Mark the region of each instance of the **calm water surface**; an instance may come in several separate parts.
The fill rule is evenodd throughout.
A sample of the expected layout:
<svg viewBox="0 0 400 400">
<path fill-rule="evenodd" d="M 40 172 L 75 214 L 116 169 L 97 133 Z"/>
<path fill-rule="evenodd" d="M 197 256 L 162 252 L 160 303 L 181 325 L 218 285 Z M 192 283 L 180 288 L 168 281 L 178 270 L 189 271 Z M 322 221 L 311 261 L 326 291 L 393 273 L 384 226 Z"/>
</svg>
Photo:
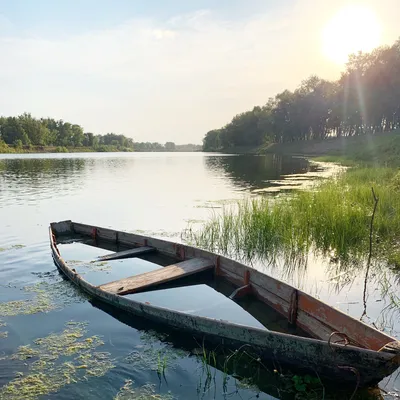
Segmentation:
<svg viewBox="0 0 400 400">
<path fill-rule="evenodd" d="M 293 398 L 274 380 L 259 379 L 258 388 L 249 386 L 232 376 L 227 377 L 219 370 L 206 367 L 194 346 L 186 338 L 161 332 L 141 321 L 130 319 L 90 302 L 59 275 L 51 258 L 48 240 L 49 222 L 67 219 L 181 241 L 181 233 L 190 225 L 199 224 L 221 209 L 223 205 L 248 196 L 282 196 L 297 188 L 308 187 L 316 177 L 329 176 L 335 169 L 330 165 L 311 164 L 304 159 L 267 156 L 210 155 L 199 153 L 137 153 L 130 154 L 0 155 L 0 388 L 0 399 L 23 399 L 21 386 L 41 382 L 42 391 L 25 398 L 76 399 L 152 398 L 209 399 Z M 391 305 L 391 294 L 398 291 L 399 279 L 388 271 L 384 271 L 384 287 L 381 273 L 373 272 L 368 287 L 368 298 L 366 311 L 363 304 L 363 266 L 331 264 L 327 260 L 310 257 L 305 264 L 294 266 L 279 266 L 256 265 L 260 269 L 301 288 L 358 318 L 365 312 L 364 320 L 400 338 L 399 315 Z M 217 293 L 209 290 L 204 304 L 205 286 L 200 285 L 151 293 L 152 301 L 182 310 L 259 326 L 259 322 Z M 139 260 L 114 261 L 105 265 L 88 266 L 87 262 L 105 251 L 75 244 L 62 246 L 62 254 L 77 265 L 88 280 L 101 283 L 154 268 L 154 264 Z M 379 385 L 394 395 L 400 386 L 399 374 L 394 374 Z M 136 295 L 146 301 L 146 294 Z"/>
</svg>

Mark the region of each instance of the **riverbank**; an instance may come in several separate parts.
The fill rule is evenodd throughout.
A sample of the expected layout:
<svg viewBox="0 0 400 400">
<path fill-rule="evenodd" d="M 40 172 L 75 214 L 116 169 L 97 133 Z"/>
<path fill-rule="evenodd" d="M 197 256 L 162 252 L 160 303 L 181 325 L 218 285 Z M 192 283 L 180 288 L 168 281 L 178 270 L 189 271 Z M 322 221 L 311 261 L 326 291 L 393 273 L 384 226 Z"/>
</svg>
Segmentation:
<svg viewBox="0 0 400 400">
<path fill-rule="evenodd" d="M 352 166 L 347 171 L 317 185 L 317 190 L 298 191 L 288 198 L 284 198 L 277 202 L 265 197 L 238 203 L 235 208 L 228 208 L 208 222 L 192 238 L 198 246 L 227 253 L 238 252 L 243 256 L 250 258 L 256 256 L 272 258 L 279 254 L 292 258 L 303 256 L 313 249 L 332 259 L 347 260 L 351 258 L 366 259 L 370 248 L 370 232 L 371 218 L 374 207 L 373 189 L 379 199 L 373 224 L 373 248 L 375 256 L 394 269 L 400 269 L 400 195 L 400 131 L 367 137 L 335 139 L 322 142 L 270 146 L 266 151 L 276 153 L 317 157 L 321 160 L 338 162 Z"/>
<path fill-rule="evenodd" d="M 258 153 L 269 153 L 300 156 L 319 159 L 325 161 L 341 162 L 347 164 L 361 163 L 366 164 L 391 165 L 396 166 L 400 165 L 400 130 L 372 135 L 349 137 L 333 138 L 322 140 L 299 141 L 295 142 L 279 144 L 272 144 L 258 149 Z"/>
<path fill-rule="evenodd" d="M 114 146 L 101 146 L 97 148 L 89 147 L 75 147 L 53 146 L 29 146 L 15 147 L 0 143 L 0 154 L 30 154 L 53 153 L 79 153 L 102 152 L 119 152 L 134 151 L 131 149 L 120 149 Z"/>
<path fill-rule="evenodd" d="M 168 150 L 162 149 L 155 150 L 126 148 L 122 148 L 115 146 L 105 145 L 94 148 L 92 147 L 74 147 L 52 146 L 30 146 L 16 147 L 3 144 L 0 141 L 0 154 L 42 154 L 49 153 L 83 153 L 106 152 L 196 152 L 200 151 L 186 145 L 177 145 L 175 150 Z"/>
</svg>

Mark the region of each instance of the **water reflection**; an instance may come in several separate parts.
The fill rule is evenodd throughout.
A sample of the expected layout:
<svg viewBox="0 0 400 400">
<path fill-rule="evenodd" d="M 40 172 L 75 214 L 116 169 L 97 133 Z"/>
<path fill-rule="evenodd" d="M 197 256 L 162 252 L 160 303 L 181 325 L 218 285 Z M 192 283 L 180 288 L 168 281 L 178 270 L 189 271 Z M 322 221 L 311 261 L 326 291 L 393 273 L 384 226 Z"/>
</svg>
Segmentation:
<svg viewBox="0 0 400 400">
<path fill-rule="evenodd" d="M 278 186 L 273 181 L 281 180 L 283 176 L 295 174 L 305 174 L 309 172 L 317 172 L 322 169 L 316 164 L 312 164 L 304 158 L 299 158 L 277 155 L 262 155 L 258 156 L 250 155 L 239 155 L 241 156 L 223 157 L 214 157 L 212 156 L 204 158 L 205 165 L 210 170 L 219 175 L 223 174 L 232 180 L 236 186 L 252 190 L 257 189 L 264 189 L 265 187 Z"/>
<path fill-rule="evenodd" d="M 82 188 L 82 176 L 90 161 L 82 159 L 6 159 L 0 161 L 0 207 L 4 207 L 18 203 L 33 202 L 37 202 L 43 199 L 50 198 L 56 191 L 66 191 L 68 192 Z"/>
</svg>

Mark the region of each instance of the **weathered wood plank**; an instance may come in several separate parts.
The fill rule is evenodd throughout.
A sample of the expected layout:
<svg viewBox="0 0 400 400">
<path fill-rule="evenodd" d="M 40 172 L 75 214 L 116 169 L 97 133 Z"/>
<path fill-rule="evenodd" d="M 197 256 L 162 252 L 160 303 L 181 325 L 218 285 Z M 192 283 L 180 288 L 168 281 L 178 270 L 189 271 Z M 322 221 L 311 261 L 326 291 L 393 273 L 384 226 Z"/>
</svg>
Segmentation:
<svg viewBox="0 0 400 400">
<path fill-rule="evenodd" d="M 115 230 L 106 228 L 98 227 L 96 227 L 96 236 L 98 239 L 111 241 L 115 242 L 117 238 L 117 234 Z"/>
<path fill-rule="evenodd" d="M 52 223 L 51 226 L 53 233 L 58 234 L 62 234 L 71 233 L 72 229 L 72 221 L 68 220 L 69 221 L 63 221 L 55 223 Z"/>
<path fill-rule="evenodd" d="M 360 321 L 355 319 L 344 313 L 303 292 L 299 291 L 299 295 L 298 306 L 299 310 L 303 311 L 322 324 L 328 325 L 334 331 L 338 331 L 347 335 L 351 340 L 360 345 L 373 350 L 378 350 L 388 342 L 388 336 L 384 333 L 377 330 Z"/>
<path fill-rule="evenodd" d="M 251 293 L 251 285 L 247 284 L 247 285 L 237 288 L 229 297 L 232 301 L 233 300 L 237 298 L 242 297 L 250 293 Z"/>
<path fill-rule="evenodd" d="M 94 227 L 89 225 L 73 222 L 73 229 L 75 233 L 83 235 L 91 236 Z"/>
<path fill-rule="evenodd" d="M 156 251 L 156 249 L 152 247 L 147 247 L 143 246 L 145 247 L 140 247 L 123 251 L 117 252 L 103 256 L 98 257 L 99 260 L 104 261 L 119 260 L 117 259 L 131 258 L 136 257 L 140 255 Z"/>
<path fill-rule="evenodd" d="M 195 258 L 146 273 L 138 275 L 101 285 L 99 287 L 100 289 L 108 292 L 109 293 L 123 295 L 135 293 L 144 289 L 148 289 L 157 285 L 187 276 L 213 268 L 214 264 L 207 259 Z"/>
<path fill-rule="evenodd" d="M 400 341 L 395 341 L 391 342 L 382 347 L 379 351 L 381 352 L 382 351 L 393 353 L 399 355 L 400 355 Z"/>
</svg>

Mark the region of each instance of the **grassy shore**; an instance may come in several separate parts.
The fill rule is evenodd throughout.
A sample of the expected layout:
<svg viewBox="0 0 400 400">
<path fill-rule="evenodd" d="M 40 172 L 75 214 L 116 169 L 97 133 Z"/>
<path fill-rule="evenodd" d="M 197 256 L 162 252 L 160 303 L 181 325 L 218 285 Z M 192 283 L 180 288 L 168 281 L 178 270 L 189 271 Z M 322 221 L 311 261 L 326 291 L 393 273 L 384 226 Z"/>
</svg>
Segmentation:
<svg viewBox="0 0 400 400">
<path fill-rule="evenodd" d="M 300 256 L 313 248 L 333 258 L 365 257 L 368 253 L 371 216 L 374 206 L 372 187 L 379 199 L 375 217 L 373 238 L 375 255 L 382 257 L 394 268 L 400 268 L 400 249 L 398 245 L 400 234 L 400 132 L 393 133 L 363 138 L 340 139 L 334 145 L 326 144 L 323 153 L 322 148 L 316 152 L 316 143 L 297 147 L 297 154 L 305 154 L 312 151 L 322 159 L 343 162 L 351 166 L 347 171 L 327 181 L 318 184 L 313 190 L 296 192 L 292 197 L 282 199 L 278 201 L 265 198 L 240 202 L 233 208 L 225 208 L 222 214 L 216 216 L 199 231 L 193 234 L 192 239 L 199 246 L 229 254 L 233 252 L 249 258 L 259 256 L 270 258 L 280 253 L 290 257 Z"/>
<path fill-rule="evenodd" d="M 323 140 L 300 141 L 289 143 L 268 145 L 259 149 L 259 153 L 269 153 L 297 155 L 316 158 L 317 157 L 326 161 L 339 161 L 348 164 L 362 163 L 372 165 L 381 165 L 400 166 L 400 130 L 390 132 L 364 136 L 334 138 Z"/>
</svg>

